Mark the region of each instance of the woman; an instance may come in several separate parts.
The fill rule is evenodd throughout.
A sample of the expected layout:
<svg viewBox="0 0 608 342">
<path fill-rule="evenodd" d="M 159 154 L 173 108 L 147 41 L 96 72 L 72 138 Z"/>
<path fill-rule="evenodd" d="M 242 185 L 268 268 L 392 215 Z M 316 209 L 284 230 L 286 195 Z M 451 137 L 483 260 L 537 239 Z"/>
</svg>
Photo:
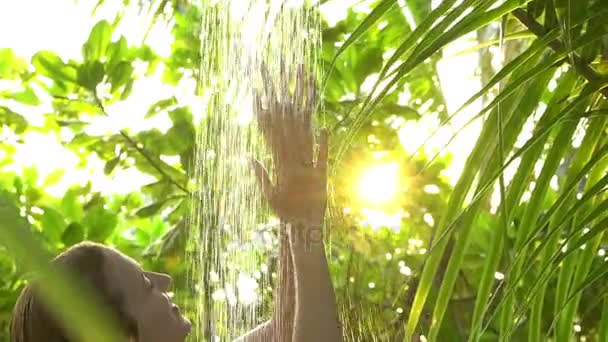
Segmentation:
<svg viewBox="0 0 608 342">
<path fill-rule="evenodd" d="M 275 295 L 274 315 L 272 319 L 241 338 L 237 341 L 284 342 L 338 342 L 342 340 L 333 291 L 324 250 L 322 228 L 326 205 L 327 131 L 321 133 L 319 152 L 315 163 L 311 121 L 316 99 L 313 84 L 304 81 L 304 71 L 300 68 L 296 82 L 296 91 L 292 98 L 286 91 L 277 94 L 267 73 L 264 73 L 266 103 L 261 102 L 259 95 L 256 99 L 256 111 L 259 127 L 271 151 L 276 168 L 274 185 L 261 163 L 254 161 L 253 167 L 266 199 L 281 221 L 281 241 L 279 287 Z M 66 266 L 89 282 L 111 309 L 122 327 L 122 334 L 133 342 L 182 342 L 189 333 L 191 326 L 166 294 L 171 281 L 169 276 L 143 271 L 133 260 L 114 250 L 97 244 L 84 243 L 70 249 L 56 258 L 54 262 Z M 48 315 L 29 287 L 22 292 L 15 309 L 11 332 L 12 342 L 70 341 L 59 324 Z"/>
<path fill-rule="evenodd" d="M 183 342 L 191 329 L 191 323 L 180 314 L 179 308 L 173 303 L 167 293 L 171 284 L 171 278 L 163 274 L 143 271 L 137 263 L 123 254 L 111 248 L 98 244 L 85 242 L 72 247 L 54 259 L 53 263 L 62 267 L 76 275 L 92 288 L 110 311 L 122 329 L 120 333 L 126 341 L 151 342 Z M 63 325 L 50 315 L 30 285 L 23 290 L 15 307 L 11 327 L 11 342 L 66 342 L 71 341 Z"/>
</svg>

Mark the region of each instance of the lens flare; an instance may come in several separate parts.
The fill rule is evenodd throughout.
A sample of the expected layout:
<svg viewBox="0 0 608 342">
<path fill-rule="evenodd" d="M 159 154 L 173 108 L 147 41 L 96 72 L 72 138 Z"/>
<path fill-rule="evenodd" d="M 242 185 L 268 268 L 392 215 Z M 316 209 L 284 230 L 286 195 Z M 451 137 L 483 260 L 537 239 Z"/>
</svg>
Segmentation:
<svg viewBox="0 0 608 342">
<path fill-rule="evenodd" d="M 364 202 L 377 205 L 385 204 L 396 198 L 399 185 L 398 168 L 398 164 L 394 162 L 381 165 L 377 165 L 369 168 L 362 175 L 359 182 L 359 195 Z"/>
</svg>

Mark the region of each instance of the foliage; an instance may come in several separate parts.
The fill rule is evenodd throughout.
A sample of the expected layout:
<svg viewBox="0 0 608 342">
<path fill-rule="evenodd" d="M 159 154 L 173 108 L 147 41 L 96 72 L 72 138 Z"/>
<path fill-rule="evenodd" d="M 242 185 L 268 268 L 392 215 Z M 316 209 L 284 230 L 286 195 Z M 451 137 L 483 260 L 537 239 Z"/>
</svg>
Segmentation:
<svg viewBox="0 0 608 342">
<path fill-rule="evenodd" d="M 569 340 L 574 336 L 603 341 L 608 340 L 607 262 L 597 252 L 605 249 L 606 123 L 606 24 L 602 20 L 608 5 L 601 0 L 588 0 L 574 6 L 561 0 L 509 0 L 498 3 L 488 0 L 443 1 L 435 8 L 427 0 L 373 1 L 369 12 L 349 8 L 346 18 L 331 26 L 324 22 L 321 56 L 324 111 L 320 121 L 331 130 L 333 164 L 329 246 L 331 269 L 348 340 L 409 340 L 423 336 L 432 341 L 527 340 Z M 7 191 L 45 255 L 54 255 L 84 239 L 111 244 L 152 269 L 173 274 L 178 300 L 192 314 L 188 298 L 197 292 L 187 281 L 186 220 L 196 140 L 195 108 L 180 95 L 179 86 L 198 79 L 200 56 L 200 9 L 185 1 L 162 1 L 153 9 L 155 21 L 173 22 L 171 52 L 164 57 L 143 41 L 137 43 L 115 33 L 123 14 L 94 24 L 78 60 L 67 59 L 58 51 L 39 51 L 28 62 L 9 48 L 0 49 L 0 155 L 0 188 Z M 492 39 L 467 53 L 505 54 L 505 63 L 482 68 L 483 89 L 462 103 L 469 104 L 482 99 L 482 110 L 463 120 L 482 121 L 483 127 L 454 188 L 442 173 L 453 162 L 451 155 L 436 156 L 421 148 L 415 155 L 403 143 L 398 131 L 407 123 L 435 115 L 443 127 L 464 116 L 464 109 L 448 109 L 437 66 L 450 43 L 483 29 Z M 129 193 L 107 192 L 93 181 L 75 182 L 61 195 L 51 191 L 70 174 L 61 164 L 41 175 L 42 164 L 15 169 L 19 148 L 36 133 L 50 136 L 77 157 L 79 169 L 99 163 L 108 179 L 133 168 L 150 179 L 149 183 Z M 368 165 L 389 161 L 398 162 L 400 179 L 407 180 L 392 203 L 372 209 L 404 212 L 396 227 L 370 227 L 364 223 L 370 204 L 354 196 L 358 172 Z M 26 279 L 26 269 L 16 261 L 8 248 L 0 247 L 0 340 L 6 340 L 12 307 Z M 128 112 L 144 79 L 158 74 L 170 90 L 141 113 Z M 116 125 L 101 132 L 92 129 L 101 119 L 109 122 L 119 116 L 137 117 L 137 125 Z M 269 316 L 269 295 L 260 288 L 263 297 L 262 316 Z M 169 127 L 157 127 L 152 122 L 166 117 Z M 491 203 L 492 192 L 501 199 L 497 209 Z M 500 45 L 498 50 L 480 48 Z M 42 120 L 35 117 L 42 107 Z"/>
<path fill-rule="evenodd" d="M 605 171 L 604 150 L 605 139 L 604 118 L 606 80 L 601 69 L 591 66 L 602 60 L 606 29 L 594 14 L 607 10 L 605 3 L 589 1 L 571 8 L 565 2 L 543 1 L 506 1 L 495 5 L 493 1 L 444 1 L 421 21 L 416 29 L 404 38 L 393 59 L 382 63 L 383 75 L 358 111 L 357 118 L 363 120 L 372 115 L 394 86 L 451 42 L 501 18 L 508 22 L 515 19 L 537 37 L 519 51 L 519 55 L 496 72 L 488 85 L 466 103 L 485 93 L 499 83 L 499 92 L 480 114 L 487 114 L 481 134 L 449 199 L 416 286 L 409 289 L 414 296 L 404 328 L 403 340 L 424 334 L 430 340 L 447 340 L 456 339 L 545 340 L 548 334 L 560 341 L 570 340 L 576 323 L 589 338 L 604 330 L 598 324 L 600 301 L 593 301 L 606 278 L 606 264 L 596 256 L 604 238 L 600 226 L 603 216 L 600 211 L 590 211 L 593 206 L 602 204 L 603 175 Z M 445 315 L 457 308 L 462 313 L 458 277 L 469 267 L 466 256 L 476 249 L 482 261 L 474 268 L 479 277 L 465 294 L 472 299 L 465 311 L 473 315 Z M 497 215 L 487 216 L 487 201 L 495 183 L 499 184 L 501 203 Z M 525 122 L 531 118 L 535 127 L 532 136 L 522 147 L 515 144 Z M 372 12 L 354 32 L 364 32 L 386 16 Z M 520 162 L 512 182 L 505 184 L 504 169 L 517 158 Z M 490 242 L 475 247 L 475 236 L 487 225 L 493 228 L 488 233 Z M 495 284 L 495 273 L 500 269 L 507 269 L 505 281 Z M 571 143 L 577 128 L 584 139 L 579 147 Z M 387 11 L 389 1 L 383 1 L 375 9 Z M 553 177 L 557 177 L 558 190 L 548 187 Z M 522 196 L 530 184 L 534 184 L 528 199 Z M 534 173 L 534 165 L 539 162 L 543 165 L 541 173 Z M 555 90 L 547 87 L 552 78 L 557 84 Z M 539 120 L 533 119 L 537 110 L 544 114 Z M 462 336 L 457 338 L 452 332 L 455 326 Z M 352 35 L 347 42 L 359 41 Z"/>
</svg>

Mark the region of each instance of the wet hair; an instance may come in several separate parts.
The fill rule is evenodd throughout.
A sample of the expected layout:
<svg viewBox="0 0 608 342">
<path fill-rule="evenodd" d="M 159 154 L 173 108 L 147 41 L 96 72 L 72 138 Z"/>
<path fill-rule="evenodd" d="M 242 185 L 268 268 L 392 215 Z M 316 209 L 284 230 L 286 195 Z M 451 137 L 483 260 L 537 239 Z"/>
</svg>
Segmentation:
<svg viewBox="0 0 608 342">
<path fill-rule="evenodd" d="M 125 336 L 137 338 L 138 334 L 136 322 L 124 310 L 124 297 L 109 290 L 109 282 L 106 276 L 105 267 L 105 250 L 109 248 L 96 243 L 84 242 L 70 248 L 55 258 L 52 262 L 65 268 L 86 283 L 107 306 L 122 329 Z M 59 321 L 51 315 L 34 290 L 33 285 L 29 284 L 22 291 L 13 312 L 13 316 L 10 330 L 11 342 L 77 342 L 70 339 Z"/>
</svg>

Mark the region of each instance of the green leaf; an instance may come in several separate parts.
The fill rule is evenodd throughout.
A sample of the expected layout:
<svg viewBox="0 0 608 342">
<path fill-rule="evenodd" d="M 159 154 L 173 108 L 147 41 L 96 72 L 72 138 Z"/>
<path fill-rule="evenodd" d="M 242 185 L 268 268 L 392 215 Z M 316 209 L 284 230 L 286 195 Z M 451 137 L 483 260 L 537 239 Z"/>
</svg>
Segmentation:
<svg viewBox="0 0 608 342">
<path fill-rule="evenodd" d="M 19 196 L 21 196 L 23 193 L 23 188 L 24 188 L 22 179 L 19 177 L 15 177 L 13 180 L 13 184 L 15 191 L 15 193 Z"/>
<path fill-rule="evenodd" d="M 80 66 L 78 70 L 78 83 L 82 86 L 92 91 L 95 91 L 98 84 L 103 80 L 104 76 L 104 66 L 101 62 L 95 61 L 91 61 L 93 62 L 88 62 Z"/>
<path fill-rule="evenodd" d="M 601 321 L 599 325 L 600 326 L 599 339 L 600 341 L 604 341 L 608 340 L 608 296 L 604 297 L 603 304 L 603 306 L 601 316 Z"/>
<path fill-rule="evenodd" d="M 142 228 L 135 228 L 135 233 L 134 231 L 135 238 L 138 243 L 143 246 L 147 246 L 151 244 L 152 243 L 149 232 L 146 229 Z"/>
<path fill-rule="evenodd" d="M 176 124 L 182 122 L 187 122 L 192 123 L 193 119 L 192 113 L 188 107 L 179 107 L 169 112 L 169 116 L 173 123 Z"/>
<path fill-rule="evenodd" d="M 128 56 L 129 50 L 125 36 L 121 36 L 119 40 L 111 43 L 109 46 L 107 51 L 108 59 L 107 65 L 110 70 L 116 65 L 121 62 L 128 60 Z"/>
<path fill-rule="evenodd" d="M 111 236 L 118 223 L 118 219 L 117 215 L 104 208 L 100 204 L 90 208 L 85 217 L 85 223 L 88 227 L 87 232 L 87 239 L 92 241 L 103 242 Z"/>
<path fill-rule="evenodd" d="M 188 234 L 186 222 L 185 220 L 181 220 L 173 229 L 170 230 L 163 236 L 161 246 L 158 255 L 164 257 L 183 253 L 185 244 L 186 244 Z"/>
<path fill-rule="evenodd" d="M 112 86 L 111 91 L 114 92 L 119 88 L 127 84 L 133 77 L 133 72 L 134 68 L 132 67 L 131 62 L 123 61 L 119 62 L 114 68 L 110 69 L 109 76 L 109 81 Z"/>
<path fill-rule="evenodd" d="M 17 56 L 12 49 L 8 48 L 0 48 L 0 78 L 9 79 L 18 78 L 19 74 L 23 72 L 27 71 L 27 63 L 22 59 Z"/>
<path fill-rule="evenodd" d="M 164 201 L 160 202 L 154 203 L 150 205 L 139 209 L 136 213 L 137 216 L 143 218 L 152 216 L 156 214 L 165 205 L 166 201 Z"/>
<path fill-rule="evenodd" d="M 101 57 L 105 56 L 109 44 L 110 44 L 112 33 L 112 28 L 108 21 L 104 20 L 101 20 L 94 26 L 91 32 L 87 41 L 83 46 L 82 52 L 85 61 L 100 61 Z"/>
<path fill-rule="evenodd" d="M 41 102 L 36 94 L 31 87 L 26 85 L 24 90 L 16 93 L 10 94 L 7 95 L 7 97 L 11 98 L 19 102 L 27 105 L 36 106 L 40 104 L 41 104 Z"/>
<path fill-rule="evenodd" d="M 28 126 L 28 121 L 21 115 L 13 111 L 7 107 L 0 106 L 0 122 L 14 130 L 16 134 L 20 134 L 24 133 Z"/>
<path fill-rule="evenodd" d="M 64 195 L 61 202 L 61 208 L 65 216 L 69 219 L 73 221 L 79 221 L 83 218 L 84 214 L 83 210 L 82 205 L 78 200 L 78 196 L 76 190 L 70 188 Z"/>
<path fill-rule="evenodd" d="M 76 82 L 77 76 L 77 70 L 72 66 L 65 64 L 59 56 L 55 52 L 49 51 L 42 51 L 35 54 L 32 58 L 32 63 L 36 69 L 37 72 L 50 78 L 56 81 L 65 82 L 65 81 Z"/>
<path fill-rule="evenodd" d="M 61 240 L 65 246 L 71 246 L 84 240 L 85 238 L 85 228 L 81 224 L 76 222 L 73 222 L 68 225 L 66 229 L 62 235 Z"/>
<path fill-rule="evenodd" d="M 502 226 L 500 231 L 495 232 L 492 241 L 482 275 L 478 288 L 470 334 L 469 341 L 478 341 L 483 316 L 487 309 L 487 305 L 490 294 L 491 288 L 495 282 L 494 274 L 497 271 L 505 241 L 504 238 L 506 234 Z M 503 214 L 503 210 L 508 210 L 505 214 L 507 222 L 511 222 L 518 203 L 528 184 L 528 180 L 533 171 L 533 167 L 535 163 L 541 156 L 547 137 L 545 136 L 527 151 L 522 157 L 520 164 L 514 177 L 508 189 L 506 200 L 501 200 L 500 213 Z M 562 98 L 571 91 L 575 81 L 576 76 L 573 72 L 569 72 L 559 79 L 558 86 L 553 94 L 545 112 L 539 122 L 539 126 L 541 126 L 556 114 L 563 107 Z M 502 70 L 508 67 L 504 66 Z"/>
<path fill-rule="evenodd" d="M 130 79 L 127 83 L 120 97 L 121 100 L 124 100 L 128 98 L 131 93 L 133 89 L 134 79 Z"/>
<path fill-rule="evenodd" d="M 110 175 L 116 167 L 120 161 L 121 157 L 119 156 L 112 159 L 105 163 L 104 172 L 106 175 Z"/>
<path fill-rule="evenodd" d="M 23 169 L 23 177 L 26 183 L 30 185 L 35 185 L 39 177 L 39 172 L 37 167 L 33 166 L 28 166 Z"/>
<path fill-rule="evenodd" d="M 382 17 L 396 2 L 395 0 L 382 0 L 372 11 L 355 29 L 350 35 L 346 41 L 344 42 L 336 53 L 331 63 L 330 64 L 332 69 L 339 56 L 359 38 Z"/>
<path fill-rule="evenodd" d="M 165 147 L 164 152 L 169 155 L 175 155 L 179 154 L 187 149 L 194 143 L 196 135 L 196 131 L 193 125 L 189 122 L 182 121 L 177 123 L 168 130 L 166 134 L 166 143 Z"/>
<path fill-rule="evenodd" d="M 61 213 L 54 209 L 49 207 L 40 208 L 45 212 L 41 216 L 40 220 L 43 231 L 44 234 L 50 238 L 52 242 L 59 242 L 66 225 L 65 224 L 64 218 Z"/>
<path fill-rule="evenodd" d="M 97 143 L 100 141 L 100 137 L 90 136 L 85 133 L 79 133 L 74 136 L 74 137 L 67 145 L 71 148 L 77 149 L 78 148 L 85 148 Z"/>
<path fill-rule="evenodd" d="M 474 222 L 478 207 L 479 198 L 485 198 L 487 182 L 496 180 L 492 176 L 493 168 L 489 168 L 484 165 L 484 159 L 488 165 L 504 165 L 504 160 L 496 160 L 497 156 L 492 154 L 496 146 L 497 116 L 504 113 L 495 109 L 485 123 L 474 149 L 467 159 L 464 172 L 460 177 L 450 197 L 446 212 L 439 224 L 436 234 L 438 238 L 433 241 L 433 246 L 424 267 L 406 328 L 406 334 L 409 338 L 415 331 L 429 293 L 433 285 L 434 279 L 447 245 L 447 240 L 452 236 L 454 227 L 461 229 L 449 262 L 448 270 L 444 272 L 444 281 L 441 286 L 438 302 L 433 312 L 433 324 L 431 328 L 432 340 L 436 337 L 456 279 L 464 253 L 468 245 L 468 236 L 470 232 L 471 226 L 461 222 L 461 215 L 470 222 Z M 510 149 L 526 119 L 534 109 L 552 75 L 552 72 L 547 72 L 532 84 L 527 84 L 525 88 L 518 90 L 523 94 L 530 94 L 530 97 L 512 96 L 504 107 L 509 109 L 502 120 L 509 123 L 505 130 L 504 145 Z M 481 186 L 475 190 L 475 200 L 471 205 L 471 212 L 467 211 L 460 213 L 467 195 L 471 189 L 474 179 L 478 177 L 481 172 Z"/>
<path fill-rule="evenodd" d="M 148 111 L 145 116 L 145 118 L 149 118 L 154 116 L 164 110 L 173 106 L 177 104 L 177 100 L 175 96 L 172 96 L 172 97 L 158 101 L 150 106 L 149 110 Z"/>
<path fill-rule="evenodd" d="M 65 169 L 57 169 L 48 174 L 43 183 L 42 188 L 47 187 L 55 184 L 60 181 L 65 173 Z"/>
<path fill-rule="evenodd" d="M 188 216 L 190 207 L 189 202 L 188 200 L 182 200 L 168 216 L 169 223 L 170 222 L 177 222 L 181 219 Z"/>
<path fill-rule="evenodd" d="M 147 195 L 152 196 L 152 198 L 166 198 L 172 189 L 172 183 L 165 179 L 161 179 L 161 180 L 151 183 L 144 185 L 141 189 L 143 193 Z"/>
</svg>

